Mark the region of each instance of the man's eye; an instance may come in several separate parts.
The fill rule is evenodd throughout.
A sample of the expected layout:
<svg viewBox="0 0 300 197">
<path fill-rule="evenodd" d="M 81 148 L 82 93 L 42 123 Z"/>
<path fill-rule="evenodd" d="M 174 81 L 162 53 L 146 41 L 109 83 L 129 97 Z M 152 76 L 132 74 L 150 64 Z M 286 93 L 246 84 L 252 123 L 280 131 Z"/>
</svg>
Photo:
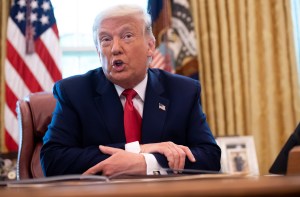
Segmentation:
<svg viewBox="0 0 300 197">
<path fill-rule="evenodd" d="M 111 38 L 107 37 L 104 37 L 100 38 L 100 45 L 103 46 L 108 46 L 111 42 Z"/>
<path fill-rule="evenodd" d="M 107 37 L 104 37 L 100 39 L 100 42 L 107 42 L 111 40 L 111 39 Z"/>
<path fill-rule="evenodd" d="M 129 39 L 133 37 L 133 35 L 131 34 L 125 34 L 124 37 L 124 39 Z"/>
</svg>

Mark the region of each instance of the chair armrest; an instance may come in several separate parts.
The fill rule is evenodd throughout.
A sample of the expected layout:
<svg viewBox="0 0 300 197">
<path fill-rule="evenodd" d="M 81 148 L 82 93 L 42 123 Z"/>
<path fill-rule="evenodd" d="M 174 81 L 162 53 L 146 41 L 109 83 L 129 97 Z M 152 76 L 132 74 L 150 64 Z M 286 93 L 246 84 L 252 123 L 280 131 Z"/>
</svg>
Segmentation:
<svg viewBox="0 0 300 197">
<path fill-rule="evenodd" d="M 294 175 L 298 174 L 299 176 L 300 172 L 300 146 L 296 146 L 292 148 L 289 153 L 288 158 L 287 175 Z"/>
</svg>

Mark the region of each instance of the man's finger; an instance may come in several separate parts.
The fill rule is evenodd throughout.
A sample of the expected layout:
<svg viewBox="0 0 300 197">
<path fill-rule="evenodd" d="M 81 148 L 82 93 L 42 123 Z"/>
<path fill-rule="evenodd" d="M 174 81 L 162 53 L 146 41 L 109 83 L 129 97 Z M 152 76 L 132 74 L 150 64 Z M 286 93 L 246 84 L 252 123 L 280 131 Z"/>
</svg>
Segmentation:
<svg viewBox="0 0 300 197">
<path fill-rule="evenodd" d="M 116 153 L 122 150 L 122 149 L 115 148 L 101 145 L 100 144 L 99 148 L 102 153 L 111 155 Z"/>
<path fill-rule="evenodd" d="M 179 164 L 178 169 L 184 169 L 185 161 L 186 153 L 179 147 L 177 147 L 177 149 L 179 156 Z"/>
<path fill-rule="evenodd" d="M 196 162 L 196 160 L 194 156 L 188 147 L 180 145 L 179 145 L 186 154 L 186 155 L 191 162 Z"/>
<path fill-rule="evenodd" d="M 186 154 L 184 150 L 180 147 L 182 146 L 179 146 L 173 143 L 170 144 L 173 146 L 175 153 L 175 155 L 174 155 L 176 159 L 175 160 L 174 169 L 183 169 L 185 164 L 185 158 Z M 177 173 L 177 171 L 174 172 Z"/>
<path fill-rule="evenodd" d="M 101 171 L 102 171 L 102 167 L 101 163 L 99 163 L 90 168 L 81 175 L 93 175 Z"/>
<path fill-rule="evenodd" d="M 83 175 L 94 175 L 95 173 L 95 171 L 90 168 L 91 169 L 89 169 L 82 174 Z"/>
<path fill-rule="evenodd" d="M 169 142 L 169 148 L 172 152 L 172 153 L 174 160 L 173 167 L 174 169 L 178 169 L 180 166 L 180 156 L 178 150 L 179 149 L 176 144 L 172 143 L 173 142 Z"/>
</svg>

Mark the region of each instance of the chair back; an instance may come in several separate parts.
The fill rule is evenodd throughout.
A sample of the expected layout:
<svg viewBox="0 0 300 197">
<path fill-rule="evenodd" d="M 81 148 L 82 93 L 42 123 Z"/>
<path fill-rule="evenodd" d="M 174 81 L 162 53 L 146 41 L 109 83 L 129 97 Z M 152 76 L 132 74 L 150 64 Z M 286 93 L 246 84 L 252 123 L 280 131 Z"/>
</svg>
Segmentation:
<svg viewBox="0 0 300 197">
<path fill-rule="evenodd" d="M 42 139 L 52 118 L 52 114 L 56 105 L 56 101 L 52 93 L 46 92 L 41 92 L 37 93 L 33 93 L 17 102 L 17 108 L 16 108 L 18 120 L 20 140 L 19 145 L 17 164 L 17 180 L 35 178 L 39 178 L 44 177 L 41 166 L 40 161 L 40 152 L 42 145 Z"/>
</svg>

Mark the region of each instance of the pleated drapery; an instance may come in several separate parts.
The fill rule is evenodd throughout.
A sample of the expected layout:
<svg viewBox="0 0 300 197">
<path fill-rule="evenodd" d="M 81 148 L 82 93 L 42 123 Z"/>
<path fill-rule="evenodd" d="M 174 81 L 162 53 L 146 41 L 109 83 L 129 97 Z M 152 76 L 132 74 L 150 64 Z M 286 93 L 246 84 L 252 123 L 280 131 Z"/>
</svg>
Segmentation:
<svg viewBox="0 0 300 197">
<path fill-rule="evenodd" d="M 254 136 L 261 174 L 267 174 L 268 170 L 279 151 L 296 126 L 300 119 L 299 96 L 298 78 L 294 45 L 290 1 L 286 0 L 192 0 L 193 13 L 198 39 L 198 45 L 199 73 L 202 86 L 202 104 L 212 130 L 215 136 L 250 135 Z"/>
</svg>

